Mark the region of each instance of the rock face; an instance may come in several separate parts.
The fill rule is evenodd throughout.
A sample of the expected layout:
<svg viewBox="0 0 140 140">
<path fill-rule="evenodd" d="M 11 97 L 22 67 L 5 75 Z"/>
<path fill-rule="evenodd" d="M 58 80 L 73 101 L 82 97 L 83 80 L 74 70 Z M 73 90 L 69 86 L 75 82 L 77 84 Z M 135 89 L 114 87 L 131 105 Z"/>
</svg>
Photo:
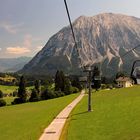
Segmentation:
<svg viewBox="0 0 140 140">
<path fill-rule="evenodd" d="M 77 54 L 72 36 L 70 26 L 66 27 L 61 30 L 53 36 L 50 39 L 41 51 L 26 65 L 24 67 L 20 72 L 28 74 L 53 74 L 57 69 L 61 69 L 66 72 L 73 73 L 78 73 L 80 65 L 78 57 L 82 58 L 81 59 L 82 65 L 88 65 L 88 64 L 92 65 L 99 64 L 103 75 L 110 76 L 114 74 L 118 71 L 125 71 L 130 72 L 133 61 L 140 58 L 140 49 L 136 49 L 127 55 L 123 57 L 125 53 L 139 44 L 140 44 L 140 19 L 133 17 L 119 14 L 106 13 L 100 14 L 96 16 L 90 17 L 81 16 L 73 22 L 74 31 L 76 36 L 76 39 L 78 43 L 79 56 Z"/>
</svg>

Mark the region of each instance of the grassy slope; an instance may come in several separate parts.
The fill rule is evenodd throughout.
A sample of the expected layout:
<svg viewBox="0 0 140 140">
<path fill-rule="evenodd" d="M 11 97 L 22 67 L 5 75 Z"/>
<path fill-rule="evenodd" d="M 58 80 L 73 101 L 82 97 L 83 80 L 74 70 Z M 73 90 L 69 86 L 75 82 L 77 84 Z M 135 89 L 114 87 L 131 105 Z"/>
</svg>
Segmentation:
<svg viewBox="0 0 140 140">
<path fill-rule="evenodd" d="M 8 86 L 0 85 L 0 90 L 4 93 L 8 93 L 6 94 L 13 93 L 13 91 L 14 91 L 19 88 L 16 86 Z"/>
<path fill-rule="evenodd" d="M 11 105 L 11 101 L 12 103 L 16 97 L 4 97 L 3 99 L 5 100 L 7 105 Z"/>
<path fill-rule="evenodd" d="M 13 91 L 17 91 L 19 87 L 17 86 L 10 86 L 0 85 L 0 89 L 3 93 L 7 93 L 8 94 L 13 93 Z M 27 87 L 26 90 L 30 90 L 35 87 L 31 86 L 29 87 Z"/>
<path fill-rule="evenodd" d="M 0 108 L 0 140 L 37 140 L 44 129 L 53 119 L 62 109 L 76 97 L 79 95 L 77 94 L 78 95 L 75 94 L 71 95 L 55 99 L 33 103 L 28 103 L 20 105 L 10 106 Z"/>
<path fill-rule="evenodd" d="M 67 134 L 67 140 L 140 140 L 140 85 L 139 87 L 131 88 L 119 89 L 107 91 L 102 91 L 94 93 L 92 97 L 92 102 L 93 112 L 88 113 L 87 111 L 86 113 L 87 107 L 87 97 L 84 98 L 80 104 L 76 107 L 72 113 L 71 119 L 69 127 Z"/>
</svg>

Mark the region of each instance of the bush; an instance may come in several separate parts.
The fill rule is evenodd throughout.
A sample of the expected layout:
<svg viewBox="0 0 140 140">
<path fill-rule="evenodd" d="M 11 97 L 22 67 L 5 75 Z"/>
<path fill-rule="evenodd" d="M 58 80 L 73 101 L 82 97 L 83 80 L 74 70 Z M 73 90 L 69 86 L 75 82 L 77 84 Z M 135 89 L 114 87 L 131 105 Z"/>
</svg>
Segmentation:
<svg viewBox="0 0 140 140">
<path fill-rule="evenodd" d="M 12 97 L 13 95 L 13 93 L 9 93 L 9 97 Z"/>
<path fill-rule="evenodd" d="M 79 77 L 73 77 L 73 79 L 71 81 L 71 85 L 74 87 L 79 88 L 77 89 L 81 90 L 83 89 L 83 85 L 80 83 L 79 78 Z"/>
<path fill-rule="evenodd" d="M 101 84 L 101 89 L 106 89 L 107 87 L 107 85 L 105 84 Z"/>
<path fill-rule="evenodd" d="M 72 93 L 71 88 L 71 84 L 69 79 L 67 78 L 65 78 L 64 91 L 65 95 L 68 95 Z"/>
<path fill-rule="evenodd" d="M 66 95 L 62 92 L 60 91 L 56 91 L 54 92 L 58 98 L 59 97 L 65 96 Z"/>
<path fill-rule="evenodd" d="M 39 95 L 37 90 L 36 89 L 32 89 L 31 96 L 29 100 L 30 102 L 34 102 L 39 101 Z"/>
<path fill-rule="evenodd" d="M 25 83 L 25 79 L 24 76 L 21 76 L 19 84 L 18 93 L 18 97 L 22 99 L 19 100 L 23 101 L 26 101 L 27 99 L 27 95 Z"/>
<path fill-rule="evenodd" d="M 0 89 L 0 98 L 3 98 L 3 93 Z"/>
<path fill-rule="evenodd" d="M 45 89 L 41 94 L 41 99 L 44 100 L 56 98 L 57 96 L 54 92 L 48 89 Z"/>
<path fill-rule="evenodd" d="M 16 91 L 13 92 L 13 97 L 16 97 L 18 94 L 18 92 Z"/>
<path fill-rule="evenodd" d="M 78 93 L 79 91 L 80 90 L 76 87 L 71 87 L 71 92 L 74 93 Z"/>
<path fill-rule="evenodd" d="M 113 89 L 115 86 L 116 85 L 108 84 L 102 84 L 101 87 L 101 89 Z"/>
<path fill-rule="evenodd" d="M 72 87 L 68 88 L 65 92 L 64 90 L 65 95 L 69 95 L 70 94 L 79 92 L 79 89 L 75 87 Z"/>
<path fill-rule="evenodd" d="M 15 98 L 13 102 L 12 101 L 12 105 L 25 103 L 27 101 L 25 99 L 21 98 Z"/>
<path fill-rule="evenodd" d="M 0 100 L 0 107 L 5 106 L 6 106 L 6 104 L 5 100 L 1 99 Z"/>
<path fill-rule="evenodd" d="M 31 98 L 30 97 L 29 102 L 36 102 L 41 100 L 38 98 Z"/>
</svg>

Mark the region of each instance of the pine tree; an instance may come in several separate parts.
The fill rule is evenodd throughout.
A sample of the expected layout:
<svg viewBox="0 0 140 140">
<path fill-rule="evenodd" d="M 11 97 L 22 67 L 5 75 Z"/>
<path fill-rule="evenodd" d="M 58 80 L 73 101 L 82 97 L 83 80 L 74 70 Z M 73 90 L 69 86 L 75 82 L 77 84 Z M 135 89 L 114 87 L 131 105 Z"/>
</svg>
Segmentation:
<svg viewBox="0 0 140 140">
<path fill-rule="evenodd" d="M 3 98 L 3 93 L 0 89 L 0 107 L 1 107 L 6 105 L 6 102 Z"/>
<path fill-rule="evenodd" d="M 18 93 L 18 97 L 24 102 L 26 102 L 27 98 L 26 89 L 25 85 L 25 81 L 24 76 L 21 76 L 19 84 Z"/>
<path fill-rule="evenodd" d="M 60 79 L 59 83 L 61 91 L 64 91 L 65 83 L 65 76 L 63 72 L 64 71 L 60 71 L 60 74 L 59 79 Z"/>
<path fill-rule="evenodd" d="M 95 77 L 100 75 L 100 72 L 97 66 L 94 66 L 93 72 L 93 76 L 92 76 L 94 80 Z"/>
<path fill-rule="evenodd" d="M 32 89 L 31 96 L 29 100 L 29 101 L 34 102 L 35 101 L 39 101 L 40 97 L 40 84 L 39 80 L 36 80 L 34 84 L 34 89 Z"/>
<path fill-rule="evenodd" d="M 71 94 L 71 87 L 70 80 L 67 78 L 65 78 L 64 87 L 64 93 L 67 95 Z"/>
<path fill-rule="evenodd" d="M 63 71 L 57 71 L 55 77 L 55 91 L 64 91 L 64 87 L 65 77 Z"/>
<path fill-rule="evenodd" d="M 39 95 L 37 90 L 36 89 L 32 89 L 31 96 L 29 100 L 31 102 L 39 101 Z"/>
<path fill-rule="evenodd" d="M 36 80 L 34 84 L 35 88 L 35 89 L 39 95 L 40 93 L 40 81 L 38 80 Z"/>
<path fill-rule="evenodd" d="M 59 86 L 59 71 L 57 71 L 55 77 L 55 91 L 59 91 L 60 87 Z"/>
<path fill-rule="evenodd" d="M 65 77 L 64 73 L 62 72 L 64 71 L 57 71 L 55 77 L 55 91 L 59 91 L 63 92 L 67 95 L 71 93 L 71 83 L 69 79 Z"/>
<path fill-rule="evenodd" d="M 77 89 L 82 90 L 82 84 L 80 82 L 78 77 L 74 77 L 72 81 L 71 80 L 71 85 L 74 87 L 79 88 Z"/>
<path fill-rule="evenodd" d="M 3 93 L 0 89 L 0 98 L 3 98 Z"/>
<path fill-rule="evenodd" d="M 100 72 L 97 66 L 95 66 L 93 70 L 93 74 L 92 79 L 93 84 L 92 88 L 95 88 L 97 92 L 97 90 L 101 87 L 101 79 L 99 79 L 100 77 Z"/>
</svg>

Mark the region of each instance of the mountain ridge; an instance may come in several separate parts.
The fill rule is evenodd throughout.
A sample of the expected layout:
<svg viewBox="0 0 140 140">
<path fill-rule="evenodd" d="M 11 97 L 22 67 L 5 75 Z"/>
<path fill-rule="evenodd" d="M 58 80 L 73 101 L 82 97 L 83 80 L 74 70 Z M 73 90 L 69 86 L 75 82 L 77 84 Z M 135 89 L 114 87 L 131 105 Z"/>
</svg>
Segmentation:
<svg viewBox="0 0 140 140">
<path fill-rule="evenodd" d="M 46 72 L 54 74 L 57 69 L 61 69 L 69 73 L 78 73 L 80 65 L 78 63 L 78 57 L 80 57 L 83 65 L 89 65 L 87 64 L 94 65 L 100 62 L 102 73 L 105 75 L 110 75 L 110 73 L 114 74 L 116 72 L 121 70 L 125 70 L 129 73 L 128 67 L 131 65 L 130 61 L 132 62 L 137 59 L 140 59 L 140 54 L 139 50 L 133 51 L 129 54 L 130 58 L 122 58 L 122 55 L 140 43 L 140 19 L 132 16 L 127 16 L 122 14 L 104 13 L 91 17 L 81 16 L 74 21 L 73 24 L 75 35 L 78 43 L 78 47 L 80 56 L 77 56 L 76 51 L 74 47 L 74 43 L 71 32 L 70 26 L 62 28 L 59 32 L 52 36 L 41 51 L 26 65 L 24 67 L 20 72 L 23 73 L 34 73 L 38 72 L 42 73 Z"/>
</svg>

